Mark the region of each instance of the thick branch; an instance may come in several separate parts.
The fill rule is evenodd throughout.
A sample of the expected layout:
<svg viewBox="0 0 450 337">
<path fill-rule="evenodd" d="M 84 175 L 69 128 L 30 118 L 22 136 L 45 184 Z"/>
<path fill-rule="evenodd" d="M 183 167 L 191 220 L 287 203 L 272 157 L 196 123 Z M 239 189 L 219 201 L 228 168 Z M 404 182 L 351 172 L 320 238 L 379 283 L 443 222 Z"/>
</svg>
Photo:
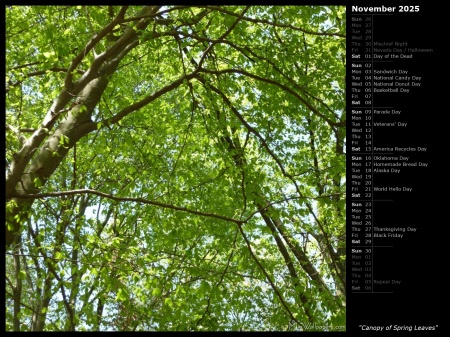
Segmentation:
<svg viewBox="0 0 450 337">
<path fill-rule="evenodd" d="M 182 77 L 168 85 L 155 92 L 141 100 L 123 109 L 112 117 L 101 121 L 102 125 L 106 126 L 114 124 L 118 122 L 125 117 L 131 113 L 147 105 L 159 97 L 170 91 L 175 89 L 183 84 L 185 80 L 189 81 L 190 80 L 197 77 L 197 71 L 194 72 Z"/>
<path fill-rule="evenodd" d="M 243 224 L 249 220 L 239 220 L 216 214 L 203 212 L 190 209 L 183 207 L 163 203 L 156 201 L 149 200 L 142 198 L 138 198 L 120 197 L 98 191 L 89 189 L 80 189 L 78 190 L 33 194 L 22 195 L 17 193 L 12 196 L 19 199 L 37 199 L 51 197 L 58 197 L 74 195 L 79 194 L 91 194 L 107 198 L 113 200 L 124 202 L 135 202 L 152 205 L 175 210 L 189 213 L 202 216 L 215 218 L 238 224 Z"/>
<path fill-rule="evenodd" d="M 290 274 L 293 281 L 294 287 L 298 288 L 299 284 L 299 278 L 296 270 L 293 264 L 292 259 L 285 245 L 279 236 L 272 220 L 267 214 L 267 211 L 263 211 L 260 213 L 263 218 L 265 223 L 270 229 L 275 240 L 279 250 L 283 257 Z M 302 301 L 303 308 L 310 322 L 314 322 L 314 317 L 310 310 L 310 305 L 309 301 L 307 297 L 303 292 L 299 292 L 299 296 L 301 303 Z M 258 208 L 262 208 L 260 204 L 257 204 Z"/>
<path fill-rule="evenodd" d="M 220 36 L 218 40 L 222 40 L 231 33 L 231 31 L 235 28 L 238 23 L 242 18 L 245 13 L 249 8 L 249 6 L 246 6 L 242 13 L 234 23 L 229 27 L 225 33 Z M 204 52 L 199 63 L 199 67 L 202 67 L 202 65 L 207 55 L 212 49 L 213 48 L 215 43 L 211 43 Z"/>
<path fill-rule="evenodd" d="M 72 79 L 73 75 L 72 73 L 81 62 L 86 55 L 92 50 L 99 41 L 113 30 L 115 26 L 122 22 L 124 16 L 128 6 L 123 6 L 120 10 L 117 16 L 106 26 L 88 42 L 83 50 L 73 59 L 71 64 L 67 72 L 65 82 L 65 86 L 68 90 L 72 88 Z"/>
<path fill-rule="evenodd" d="M 202 68 L 198 72 L 204 73 L 217 74 L 217 75 L 229 73 L 234 73 L 239 74 L 253 78 L 263 82 L 271 84 L 277 86 L 286 92 L 287 92 L 296 98 L 306 106 L 310 110 L 316 115 L 325 121 L 332 127 L 341 126 L 345 125 L 345 124 L 334 122 L 325 116 L 302 97 L 296 92 L 290 88 L 279 82 L 271 79 L 266 78 L 253 74 L 241 69 L 233 69 L 213 70 Z"/>
<path fill-rule="evenodd" d="M 251 245 L 241 226 L 238 226 L 241 234 L 246 243 L 246 244 L 253 259 L 265 276 L 267 280 L 276 294 L 283 306 L 286 310 L 291 318 L 293 320 L 299 324 L 300 324 L 294 316 L 286 302 L 283 297 L 283 296 L 280 291 L 273 282 L 270 276 L 254 253 L 251 247 Z"/>
</svg>

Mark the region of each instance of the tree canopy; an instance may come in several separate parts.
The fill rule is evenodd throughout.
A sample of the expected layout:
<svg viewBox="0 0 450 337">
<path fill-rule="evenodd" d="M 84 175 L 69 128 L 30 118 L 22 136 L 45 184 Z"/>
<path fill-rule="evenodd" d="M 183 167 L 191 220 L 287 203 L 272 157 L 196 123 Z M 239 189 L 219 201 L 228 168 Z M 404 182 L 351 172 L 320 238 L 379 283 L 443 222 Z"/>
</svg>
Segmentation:
<svg viewBox="0 0 450 337">
<path fill-rule="evenodd" d="M 345 326 L 345 6 L 6 6 L 6 329 L 27 331 L 114 330 L 312 330 L 316 326 Z"/>
</svg>

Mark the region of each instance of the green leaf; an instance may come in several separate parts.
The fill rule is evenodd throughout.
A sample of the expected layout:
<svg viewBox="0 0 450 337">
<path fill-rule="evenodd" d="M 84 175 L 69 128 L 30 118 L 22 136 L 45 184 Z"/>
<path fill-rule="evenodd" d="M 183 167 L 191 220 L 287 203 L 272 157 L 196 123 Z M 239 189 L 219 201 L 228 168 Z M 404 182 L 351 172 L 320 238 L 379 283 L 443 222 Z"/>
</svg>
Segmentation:
<svg viewBox="0 0 450 337">
<path fill-rule="evenodd" d="M 46 59 L 50 58 L 55 55 L 55 52 L 44 52 L 43 54 L 45 58 L 48 58 Z"/>
<path fill-rule="evenodd" d="M 23 280 L 26 279 L 26 275 L 25 271 L 20 270 L 18 274 L 19 279 Z"/>
<path fill-rule="evenodd" d="M 152 292 L 152 296 L 153 296 L 157 297 L 161 295 L 161 289 L 159 288 L 154 288 Z"/>
<path fill-rule="evenodd" d="M 115 299 L 118 301 L 125 301 L 128 297 L 128 295 L 125 289 L 124 288 L 120 288 L 118 291 Z"/>
</svg>

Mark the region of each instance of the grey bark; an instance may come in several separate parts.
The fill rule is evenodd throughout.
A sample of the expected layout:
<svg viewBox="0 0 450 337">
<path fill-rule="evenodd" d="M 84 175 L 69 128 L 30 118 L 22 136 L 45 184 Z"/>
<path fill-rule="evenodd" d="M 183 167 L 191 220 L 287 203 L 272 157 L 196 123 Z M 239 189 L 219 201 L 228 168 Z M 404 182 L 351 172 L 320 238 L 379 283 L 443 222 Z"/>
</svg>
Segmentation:
<svg viewBox="0 0 450 337">
<path fill-rule="evenodd" d="M 20 233 L 22 226 L 33 203 L 34 199 L 14 198 L 18 195 L 34 194 L 40 191 L 38 185 L 44 185 L 56 170 L 74 144 L 84 136 L 96 129 L 96 125 L 91 119 L 92 114 L 109 82 L 109 78 L 116 70 L 121 60 L 134 48 L 139 44 L 138 35 L 135 29 L 140 30 L 145 29 L 153 18 L 149 17 L 137 22 L 134 28 L 127 28 L 122 36 L 103 53 L 96 55 L 91 67 L 74 83 L 70 80 L 72 75 L 68 73 L 64 84 L 64 88 L 47 113 L 41 126 L 25 143 L 21 150 L 15 156 L 6 179 L 6 200 L 14 200 L 14 205 L 6 210 L 6 247 L 11 246 L 15 237 Z M 116 26 L 109 24 L 102 32 L 94 36 L 85 48 L 91 50 L 99 41 L 99 34 L 104 36 Z M 138 16 L 146 16 L 154 14 L 158 11 L 159 6 L 148 6 L 142 8 Z M 73 61 L 70 69 L 81 61 L 78 55 Z M 70 102 L 76 96 L 75 104 L 68 108 L 64 109 Z M 59 119 L 60 122 L 56 129 L 49 135 L 49 133 Z M 62 137 L 68 140 L 64 145 L 60 143 Z M 40 184 L 35 180 L 40 179 Z"/>
</svg>

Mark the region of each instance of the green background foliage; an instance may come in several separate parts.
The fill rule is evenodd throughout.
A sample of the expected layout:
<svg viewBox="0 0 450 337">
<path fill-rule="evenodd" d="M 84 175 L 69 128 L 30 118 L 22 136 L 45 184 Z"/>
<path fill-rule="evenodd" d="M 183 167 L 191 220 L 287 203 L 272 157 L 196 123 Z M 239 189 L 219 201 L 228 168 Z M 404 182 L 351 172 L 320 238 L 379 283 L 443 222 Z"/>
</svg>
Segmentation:
<svg viewBox="0 0 450 337">
<path fill-rule="evenodd" d="M 336 6 L 8 6 L 6 10 L 6 329 L 27 331 L 98 330 L 304 330 L 345 325 L 345 8 Z"/>
</svg>

